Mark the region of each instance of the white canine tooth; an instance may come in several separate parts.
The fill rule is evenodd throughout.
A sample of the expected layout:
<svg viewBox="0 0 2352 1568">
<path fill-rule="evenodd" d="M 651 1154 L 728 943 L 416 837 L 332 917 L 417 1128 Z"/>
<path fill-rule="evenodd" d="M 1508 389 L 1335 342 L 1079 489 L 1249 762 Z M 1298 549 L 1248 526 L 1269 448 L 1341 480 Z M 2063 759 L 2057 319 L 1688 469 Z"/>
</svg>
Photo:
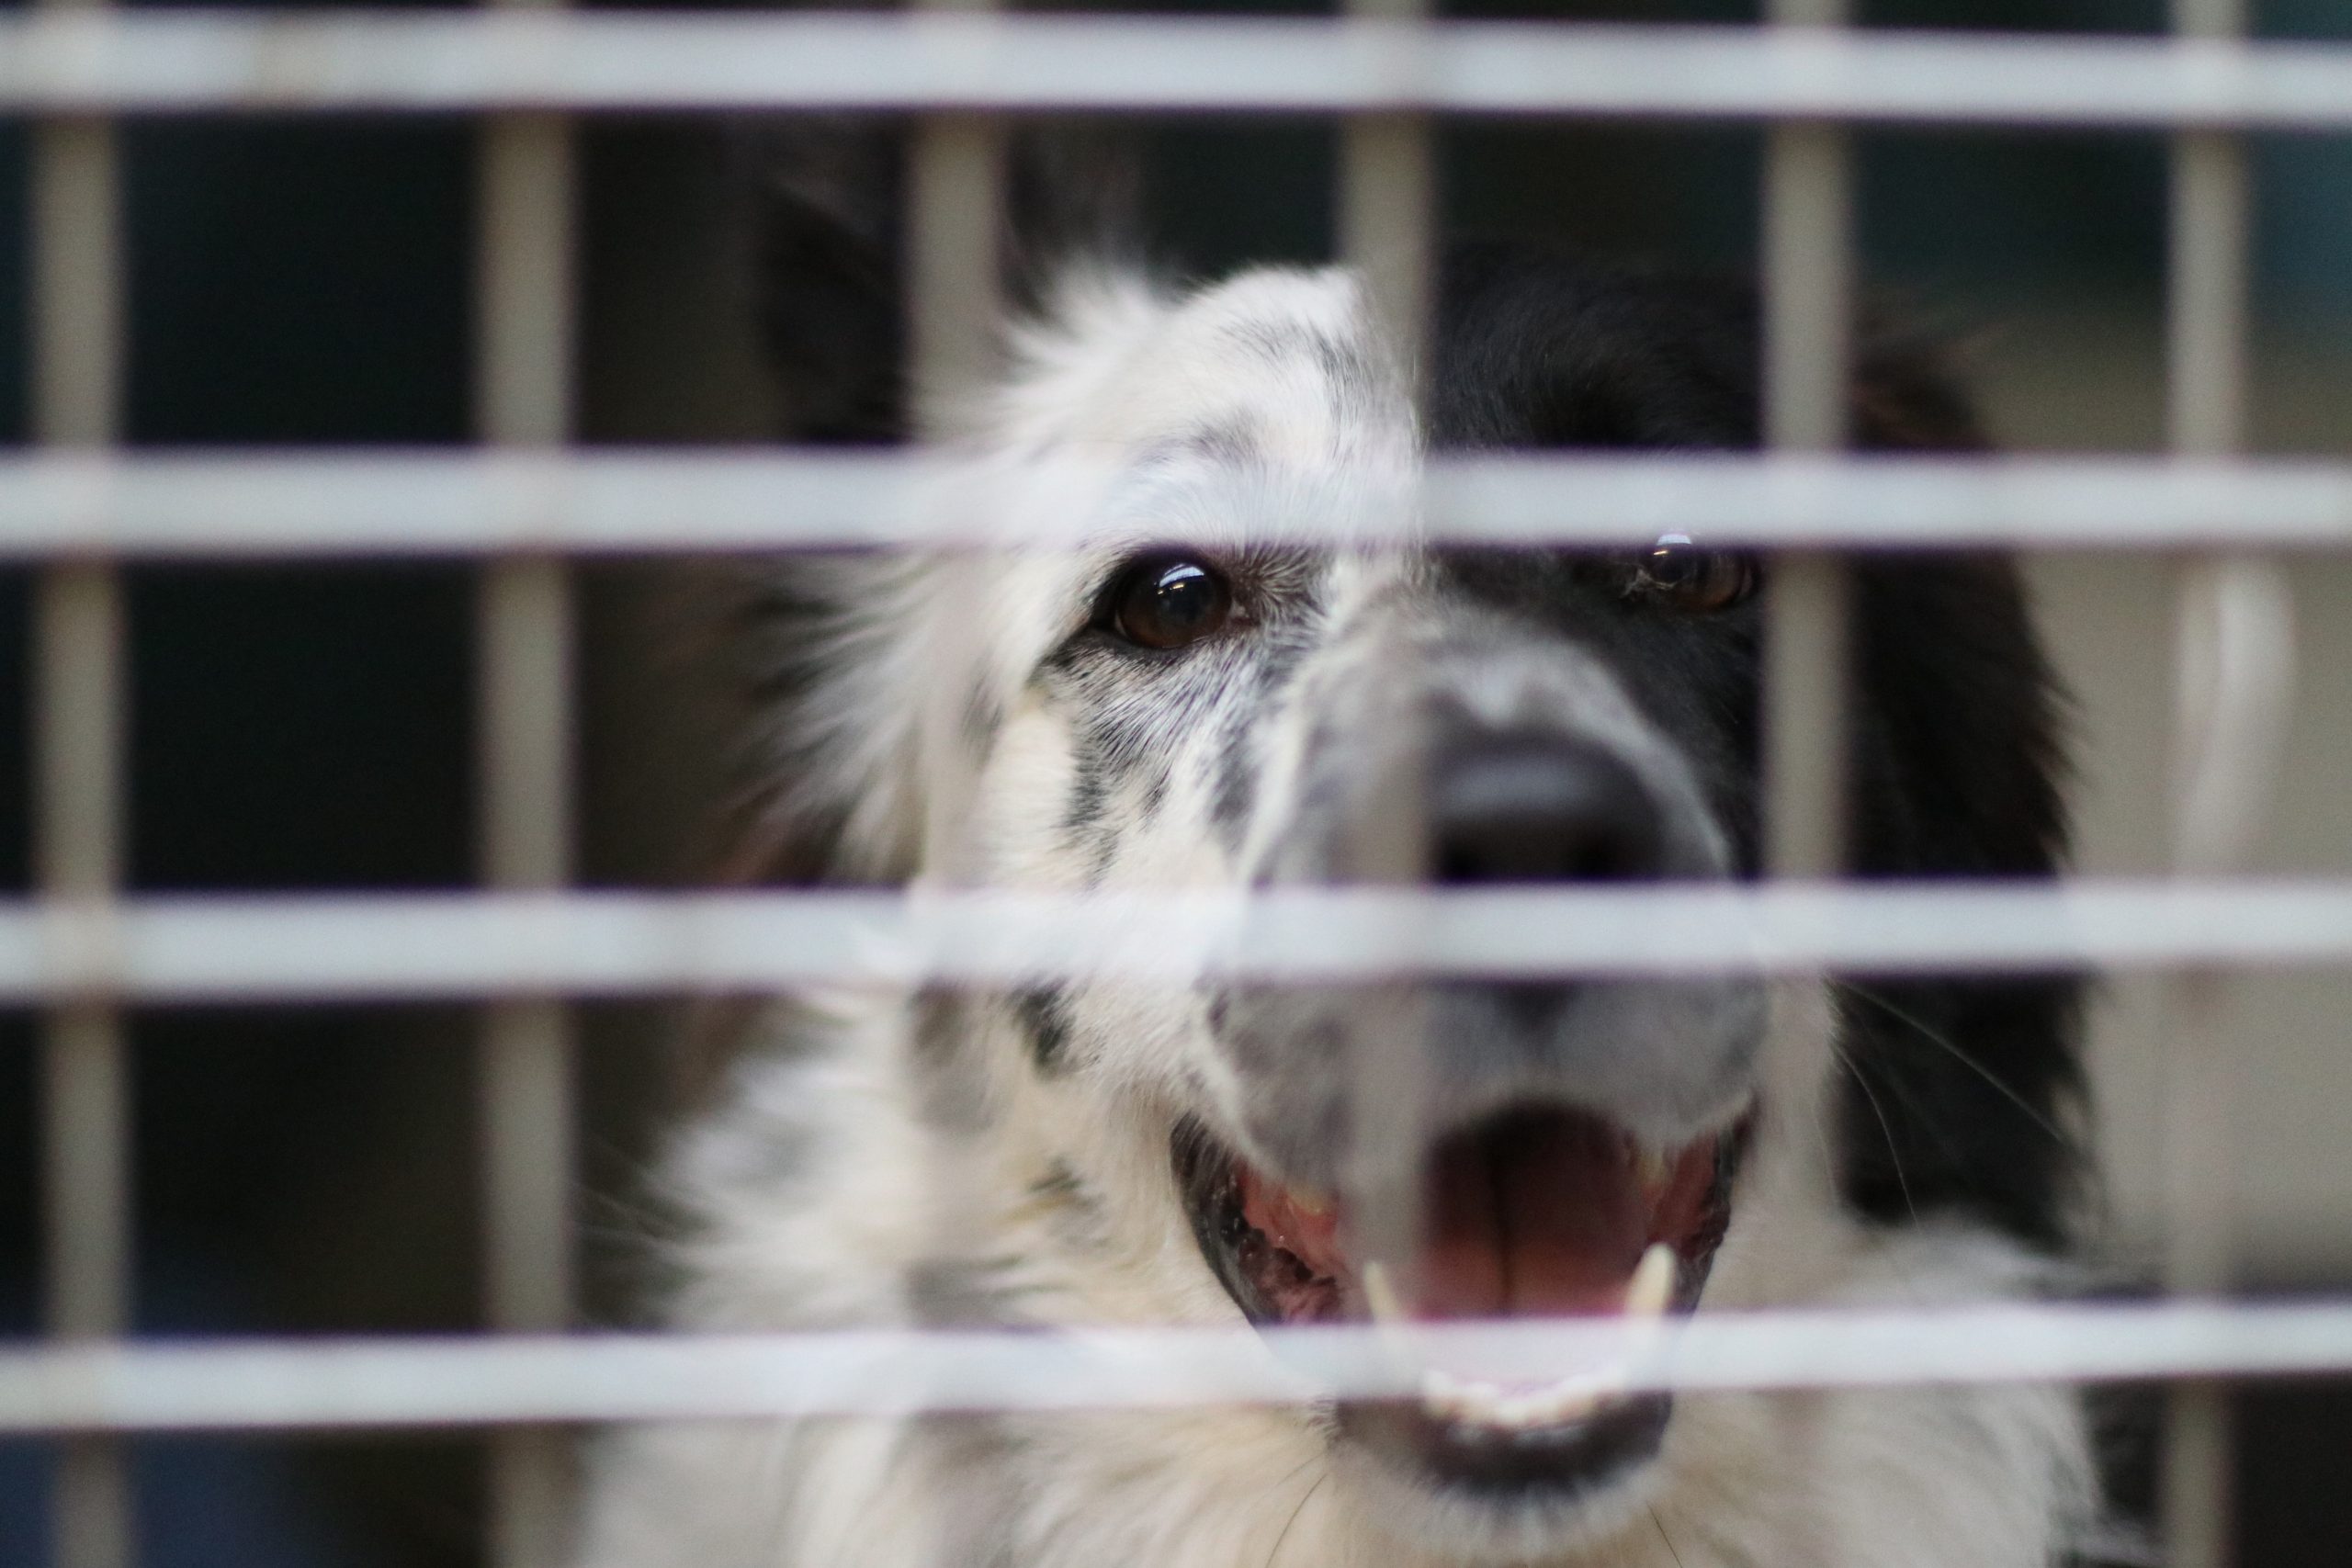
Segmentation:
<svg viewBox="0 0 2352 1568">
<path fill-rule="evenodd" d="M 1665 1155 L 1644 1145 L 1636 1149 L 1636 1172 L 1641 1182 L 1646 1187 L 1657 1188 L 1665 1186 L 1670 1178 L 1672 1167 Z"/>
<path fill-rule="evenodd" d="M 1677 1259 L 1673 1247 L 1666 1242 L 1653 1243 L 1643 1254 L 1627 1289 L 1623 1310 L 1626 1319 L 1635 1321 L 1656 1319 L 1663 1315 L 1672 1295 L 1677 1270 Z"/>
<path fill-rule="evenodd" d="M 1377 1259 L 1366 1262 L 1360 1273 L 1367 1303 L 1374 1325 L 1385 1327 L 1402 1327 L 1408 1320 L 1384 1265 Z"/>
</svg>

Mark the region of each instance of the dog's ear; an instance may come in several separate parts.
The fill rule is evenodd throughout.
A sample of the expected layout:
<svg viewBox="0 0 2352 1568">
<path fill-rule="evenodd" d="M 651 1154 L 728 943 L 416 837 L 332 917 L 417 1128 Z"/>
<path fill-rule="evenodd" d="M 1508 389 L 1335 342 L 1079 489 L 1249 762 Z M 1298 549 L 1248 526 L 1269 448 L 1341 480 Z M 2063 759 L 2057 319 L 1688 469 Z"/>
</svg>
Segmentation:
<svg viewBox="0 0 2352 1568">
<path fill-rule="evenodd" d="M 755 173 L 752 228 L 759 327 L 786 408 L 784 436 L 796 441 L 883 444 L 904 434 L 903 318 L 899 281 L 901 159 L 893 137 L 879 124 L 826 120 L 770 132 L 747 144 L 747 162 Z"/>
<path fill-rule="evenodd" d="M 836 119 L 768 132 L 749 144 L 756 187 L 753 236 L 761 330 L 786 405 L 786 438 L 824 443 L 889 443 L 906 438 L 910 422 L 905 294 L 907 139 L 903 129 L 871 121 Z M 1000 265 L 1008 308 L 1018 313 L 1045 297 L 1059 269 L 1073 256 L 1125 258 L 1139 248 L 1139 157 L 1130 139 L 1091 127 L 1050 126 L 1023 130 L 1009 141 Z"/>
<path fill-rule="evenodd" d="M 941 669 L 925 634 L 930 581 L 920 561 L 898 555 L 847 552 L 763 566 L 748 584 L 735 626 L 752 734 L 740 877 L 752 881 L 815 874 L 855 880 L 897 881 L 913 870 L 930 792 L 945 786 L 937 771 L 953 761 L 926 757 L 922 714 Z M 807 120 L 744 141 L 762 329 L 786 409 L 785 438 L 806 443 L 888 444 L 910 434 L 905 292 L 907 137 L 902 124 Z M 1010 141 L 1000 260 L 1008 309 L 1015 313 L 1046 299 L 1065 261 L 1134 249 L 1137 158 L 1125 141 L 1064 126 L 1023 132 Z"/>
<path fill-rule="evenodd" d="M 1973 406 L 1946 364 L 1946 350 L 1932 341 L 1895 336 L 1866 328 L 1851 378 L 1851 415 L 1854 444 L 1868 450 L 1983 451 L 1991 445 Z"/>
</svg>

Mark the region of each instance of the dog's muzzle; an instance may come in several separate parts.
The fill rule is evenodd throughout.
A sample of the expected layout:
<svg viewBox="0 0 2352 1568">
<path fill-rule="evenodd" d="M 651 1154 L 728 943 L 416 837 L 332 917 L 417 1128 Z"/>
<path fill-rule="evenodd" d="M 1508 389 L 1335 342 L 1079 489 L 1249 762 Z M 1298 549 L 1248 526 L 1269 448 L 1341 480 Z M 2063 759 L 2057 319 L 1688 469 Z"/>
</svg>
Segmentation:
<svg viewBox="0 0 2352 1568">
<path fill-rule="evenodd" d="M 1423 1034 L 1416 1146 L 1393 1153 L 1405 1178 L 1384 1190 L 1415 1195 L 1418 1257 L 1368 1257 L 1373 1236 L 1397 1234 L 1365 1212 L 1354 1095 L 1379 1060 L 1372 1043 L 1400 1016 L 1398 987 L 1257 989 L 1227 998 L 1222 1041 L 1250 1096 L 1246 1127 L 1230 1142 L 1194 1122 L 1178 1134 L 1175 1168 L 1204 1256 L 1246 1314 L 1261 1325 L 1364 1320 L 1393 1313 L 1420 1319 L 1661 1316 L 1695 1309 L 1731 1214 L 1736 1175 L 1747 1139 L 1765 1015 L 1761 986 L 1740 977 L 1670 981 L 1571 975 L 1551 981 L 1455 979 L 1419 988 L 1405 1010 Z M 1688 784 L 1600 740 L 1573 732 L 1521 729 L 1455 734 L 1435 749 L 1422 799 L 1429 880 L 1444 888 L 1546 885 L 1580 888 L 1725 876 L 1720 837 Z M 1535 1369 L 1501 1382 L 1431 1368 L 1420 1399 L 1351 1405 L 1339 1414 L 1342 1434 L 1446 1489 L 1521 1500 L 1571 1500 L 1654 1454 L 1669 1416 L 1666 1400 L 1609 1388 L 1605 1371 Z"/>
</svg>

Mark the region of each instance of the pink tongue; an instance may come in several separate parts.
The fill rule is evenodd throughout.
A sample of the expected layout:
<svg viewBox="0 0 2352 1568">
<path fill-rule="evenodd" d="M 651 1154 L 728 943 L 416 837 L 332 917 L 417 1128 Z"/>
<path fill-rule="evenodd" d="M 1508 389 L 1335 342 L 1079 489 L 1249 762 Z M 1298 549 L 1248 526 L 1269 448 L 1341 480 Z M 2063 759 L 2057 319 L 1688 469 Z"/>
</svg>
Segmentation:
<svg viewBox="0 0 2352 1568">
<path fill-rule="evenodd" d="M 1413 1310 L 1419 1317 L 1447 1318 L 1615 1314 L 1647 1237 L 1648 1213 L 1623 1135 L 1593 1118 L 1569 1111 L 1521 1113 L 1446 1140 L 1434 1154 L 1428 1177 L 1423 1265 Z"/>
</svg>

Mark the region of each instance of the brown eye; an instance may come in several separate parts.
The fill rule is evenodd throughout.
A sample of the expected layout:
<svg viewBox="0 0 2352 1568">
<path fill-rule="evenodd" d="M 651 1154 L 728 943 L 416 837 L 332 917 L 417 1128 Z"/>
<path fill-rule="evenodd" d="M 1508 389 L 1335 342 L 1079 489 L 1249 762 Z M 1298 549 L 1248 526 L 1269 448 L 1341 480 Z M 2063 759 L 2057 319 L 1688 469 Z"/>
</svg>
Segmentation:
<svg viewBox="0 0 2352 1568">
<path fill-rule="evenodd" d="M 1227 622 L 1233 607 L 1230 588 L 1223 576 L 1196 561 L 1179 558 L 1143 562 L 1129 570 L 1117 583 L 1109 601 L 1109 627 L 1115 635 L 1140 647 L 1163 651 L 1182 648 L 1217 632 Z"/>
<path fill-rule="evenodd" d="M 1738 552 L 1704 549 L 1683 535 L 1668 535 L 1662 538 L 1641 560 L 1634 584 L 1635 591 L 1665 602 L 1678 609 L 1696 614 L 1724 610 L 1747 599 L 1757 586 L 1758 575 L 1753 558 Z"/>
</svg>

